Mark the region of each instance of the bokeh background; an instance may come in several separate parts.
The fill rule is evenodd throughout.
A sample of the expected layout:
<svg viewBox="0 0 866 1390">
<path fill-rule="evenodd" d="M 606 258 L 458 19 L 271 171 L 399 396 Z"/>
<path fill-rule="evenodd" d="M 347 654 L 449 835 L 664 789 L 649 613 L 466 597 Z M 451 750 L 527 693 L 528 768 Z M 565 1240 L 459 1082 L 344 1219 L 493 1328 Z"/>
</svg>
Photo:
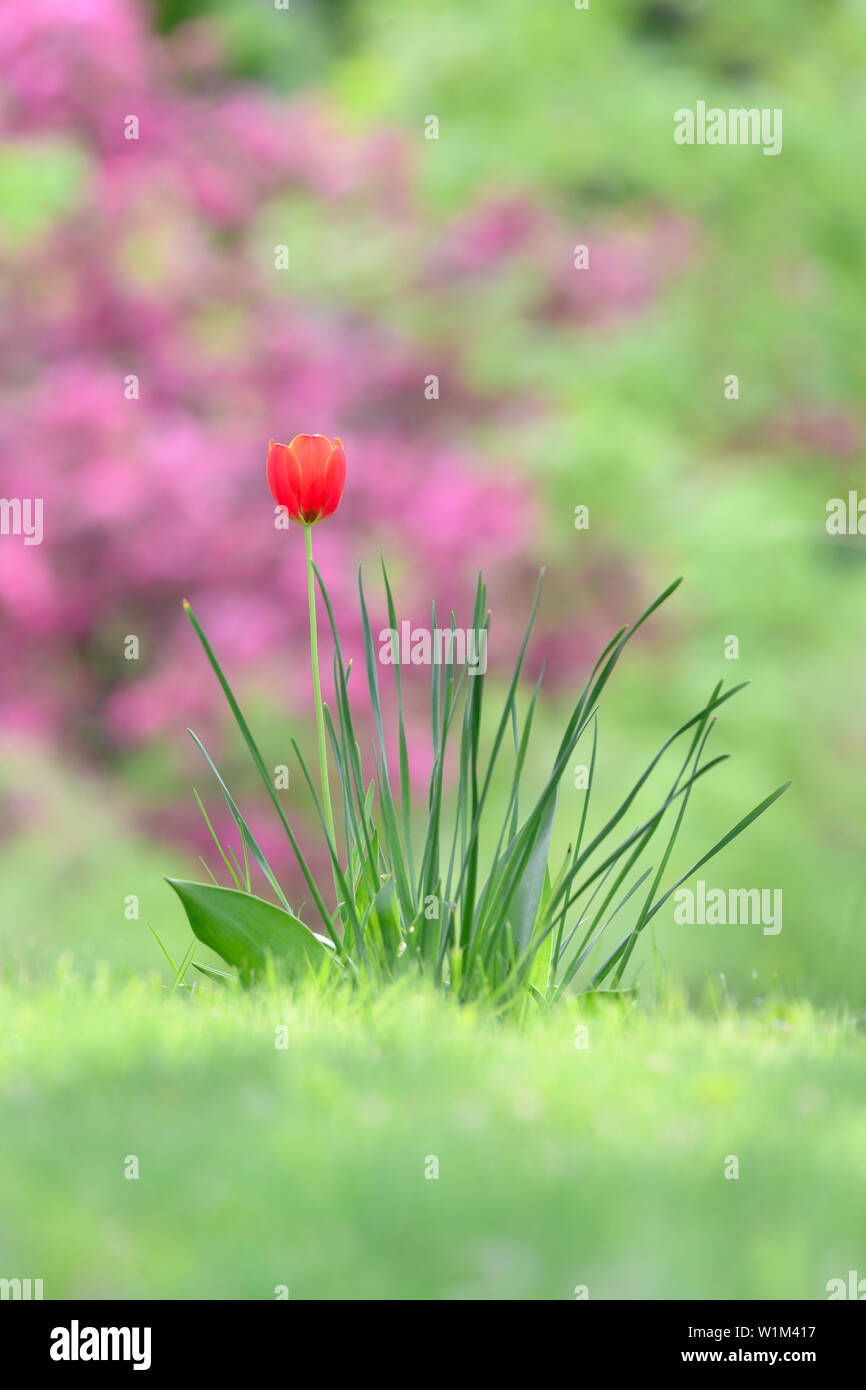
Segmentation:
<svg viewBox="0 0 866 1390">
<path fill-rule="evenodd" d="M 861 483 L 864 420 L 862 143 L 866 14 L 858 4 L 827 0 L 609 0 L 578 12 L 569 1 L 293 0 L 287 11 L 266 0 L 5 0 L 0 12 L 0 496 L 44 498 L 45 543 L 0 537 L 0 947 L 4 965 L 37 977 L 67 954 L 84 970 L 103 960 L 133 971 L 159 963 L 147 925 L 179 944 L 187 931 L 162 874 L 192 872 L 209 843 L 190 790 L 197 785 L 221 827 L 213 788 L 185 731 L 191 723 L 207 742 L 290 889 L 294 870 L 256 790 L 179 600 L 193 600 L 273 764 L 290 762 L 289 737 L 311 729 L 300 533 L 275 532 L 263 473 L 266 440 L 312 429 L 344 438 L 350 467 L 345 503 L 315 539 L 349 651 L 357 650 L 356 567 L 387 551 L 402 614 L 423 623 L 431 599 L 467 618 L 477 568 L 490 583 L 492 668 L 509 671 L 541 563 L 549 568 L 530 674 L 548 662 L 540 742 L 548 745 L 599 647 L 678 573 L 687 582 L 625 662 L 603 707 L 600 747 L 606 787 L 620 787 L 721 678 L 753 682 L 719 719 L 718 747 L 735 757 L 694 796 L 680 849 L 683 867 L 780 781 L 794 779 L 788 796 L 706 872 L 710 885 L 784 889 L 784 929 L 680 927 L 660 912 L 654 941 L 664 968 L 699 1000 L 712 980 L 745 1004 L 774 990 L 863 1005 L 864 540 L 826 535 L 826 503 Z M 696 103 L 783 108 L 784 151 L 675 146 L 672 112 Z M 410 720 L 411 762 L 420 788 L 430 763 L 421 699 Z M 314 835 L 303 797 L 286 794 L 300 831 Z M 575 245 L 590 247 L 590 268 L 574 270 Z M 127 635 L 140 637 L 140 660 L 123 659 Z M 128 894 L 141 899 L 140 920 L 123 916 Z M 589 507 L 589 530 L 574 529 L 575 506 Z M 739 376 L 739 400 L 724 398 L 727 375 Z M 724 659 L 727 636 L 739 637 L 739 660 Z M 382 597 L 371 573 L 373 611 L 384 620 Z M 289 248 L 289 269 L 274 269 L 278 245 Z"/>
</svg>

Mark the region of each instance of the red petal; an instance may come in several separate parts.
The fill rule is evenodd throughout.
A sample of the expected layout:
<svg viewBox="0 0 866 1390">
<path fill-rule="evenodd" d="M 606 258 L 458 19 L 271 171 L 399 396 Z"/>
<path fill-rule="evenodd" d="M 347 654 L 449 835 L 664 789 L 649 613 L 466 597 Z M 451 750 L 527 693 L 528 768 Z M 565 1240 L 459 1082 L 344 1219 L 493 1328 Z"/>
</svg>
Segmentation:
<svg viewBox="0 0 866 1390">
<path fill-rule="evenodd" d="M 311 522 L 317 520 L 322 507 L 323 495 L 323 471 L 332 450 L 331 441 L 322 434 L 296 436 L 289 447 L 298 463 L 299 469 L 299 482 L 298 493 L 302 514 L 305 520 Z"/>
<path fill-rule="evenodd" d="M 273 496 L 278 505 L 286 507 L 291 518 L 299 519 L 299 501 L 297 485 L 298 473 L 297 466 L 288 447 L 271 441 L 267 457 L 267 480 Z"/>
<path fill-rule="evenodd" d="M 332 515 L 336 510 L 341 500 L 345 484 L 346 472 L 346 459 L 344 449 L 340 440 L 335 437 L 333 449 L 325 466 L 323 477 L 324 487 L 324 500 L 321 514 L 323 519 Z"/>
</svg>

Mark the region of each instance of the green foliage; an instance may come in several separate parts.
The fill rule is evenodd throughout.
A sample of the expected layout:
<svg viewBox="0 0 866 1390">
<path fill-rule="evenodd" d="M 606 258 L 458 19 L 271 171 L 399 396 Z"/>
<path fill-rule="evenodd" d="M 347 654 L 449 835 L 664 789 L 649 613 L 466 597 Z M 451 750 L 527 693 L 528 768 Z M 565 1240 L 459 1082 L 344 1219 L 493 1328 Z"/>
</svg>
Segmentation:
<svg viewBox="0 0 866 1390">
<path fill-rule="evenodd" d="M 398 719 L 399 793 L 389 763 L 378 662 L 360 570 L 358 580 L 367 684 L 375 728 L 375 778 L 366 785 L 349 691 L 349 673 L 326 586 L 315 568 L 333 636 L 336 720 L 327 711 L 327 729 L 342 796 L 344 846 L 335 844 L 305 759 L 295 739 L 292 744 L 319 820 L 340 901 L 330 912 L 277 797 L 255 740 L 203 630 L 189 605 L 184 606 L 224 691 L 257 770 L 267 786 L 333 946 L 333 961 L 344 976 L 389 979 L 413 967 L 463 1001 L 485 997 L 500 1007 L 519 1007 L 529 996 L 552 1004 L 572 985 L 593 992 L 606 985 L 618 990 L 638 938 L 676 888 L 742 832 L 783 793 L 784 785 L 766 797 L 665 890 L 660 888 L 694 784 L 723 760 L 703 756 L 716 711 L 743 687 L 715 687 L 707 703 L 670 735 L 615 810 L 592 836 L 586 833 L 596 765 L 595 746 L 600 699 L 627 643 L 680 584 L 671 584 L 630 627 L 621 628 L 602 652 L 567 722 L 555 758 L 529 813 L 519 818 L 520 795 L 541 681 L 535 687 L 521 730 L 517 697 L 541 589 L 541 577 L 513 674 L 487 750 L 481 734 L 486 673 L 463 666 L 460 676 L 434 643 L 431 702 L 434 759 L 417 867 L 413 853 L 410 784 L 399 660 L 394 666 Z M 246 821 L 203 747 L 193 733 L 219 782 L 243 840 L 283 904 L 277 908 L 243 891 L 225 889 L 173 881 L 197 937 L 239 970 L 245 984 L 275 968 L 294 977 L 311 966 L 327 977 L 322 942 L 293 914 Z M 558 789 L 581 739 L 591 728 L 593 741 L 591 770 L 578 832 L 555 879 L 548 864 Z M 600 962 L 591 959 L 609 925 L 652 874 L 652 881 L 629 930 Z M 683 739 L 673 781 L 664 795 L 656 791 L 630 830 L 626 818 L 668 752 Z M 511 731 L 514 757 L 504 811 L 489 794 Z M 457 724 L 457 791 L 449 822 L 443 820 L 446 773 Z M 486 591 L 479 575 L 471 628 L 479 634 L 489 632 Z M 646 851 L 666 818 L 673 822 L 658 866 L 643 867 Z M 398 628 L 392 593 L 383 559 L 382 569 L 392 629 Z M 430 630 L 438 628 L 434 603 Z"/>
<path fill-rule="evenodd" d="M 257 976 L 265 976 L 272 963 L 276 973 L 298 978 L 307 970 L 314 974 L 327 968 L 326 951 L 331 948 L 329 942 L 313 933 L 294 915 L 251 894 L 218 886 L 168 879 L 180 899 L 196 936 L 239 972 L 240 977 L 245 983 Z"/>
</svg>

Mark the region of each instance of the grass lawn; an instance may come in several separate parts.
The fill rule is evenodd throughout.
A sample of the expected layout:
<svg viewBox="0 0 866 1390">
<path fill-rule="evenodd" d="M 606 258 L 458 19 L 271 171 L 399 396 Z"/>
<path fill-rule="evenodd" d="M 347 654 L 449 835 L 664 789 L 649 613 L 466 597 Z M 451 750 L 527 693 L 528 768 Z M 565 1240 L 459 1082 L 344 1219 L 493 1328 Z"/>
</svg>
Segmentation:
<svg viewBox="0 0 866 1390">
<path fill-rule="evenodd" d="M 408 1298 L 574 1299 L 577 1285 L 599 1298 L 825 1298 L 826 1280 L 866 1269 L 866 1053 L 862 1030 L 802 1006 L 767 1003 L 753 1016 L 698 1017 L 673 1004 L 653 1014 L 599 1003 L 590 1014 L 572 1004 L 518 1028 L 403 986 L 378 999 L 346 1006 L 262 990 L 248 996 L 205 983 L 191 999 L 151 981 L 85 983 L 69 974 L 43 986 L 0 985 L 0 1133 L 0 1275 L 43 1279 L 45 1298 L 272 1298 L 281 1284 L 293 1299 Z M 739 1179 L 724 1177 L 732 1155 L 739 1160 Z M 125 1178 L 131 1155 L 138 1159 L 139 1179 Z M 289 1046 L 275 1046 L 284 1026 Z"/>
</svg>

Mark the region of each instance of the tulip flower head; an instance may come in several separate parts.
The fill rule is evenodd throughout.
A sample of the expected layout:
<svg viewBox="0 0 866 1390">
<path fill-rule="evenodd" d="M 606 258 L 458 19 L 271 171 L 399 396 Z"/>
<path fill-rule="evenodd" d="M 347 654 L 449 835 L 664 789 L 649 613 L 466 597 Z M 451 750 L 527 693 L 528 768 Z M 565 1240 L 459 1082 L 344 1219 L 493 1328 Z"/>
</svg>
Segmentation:
<svg viewBox="0 0 866 1390">
<path fill-rule="evenodd" d="M 267 456 L 267 481 L 277 505 L 285 507 L 290 519 L 307 526 L 331 516 L 339 505 L 345 485 L 346 463 L 344 448 L 339 437 L 332 440 L 320 434 L 294 436 L 288 446 L 270 440 Z"/>
<path fill-rule="evenodd" d="M 296 435 L 287 446 L 270 440 L 267 456 L 267 481 L 274 499 L 290 518 L 304 526 L 308 588 L 311 663 L 316 716 L 322 799 L 326 828 L 332 842 L 336 840 L 330 793 L 324 715 L 319 667 L 316 608 L 316 588 L 311 531 L 313 524 L 332 515 L 341 501 L 346 478 L 346 459 L 341 440 L 318 434 L 308 435 Z M 340 891 L 335 877 L 335 891 Z"/>
</svg>

